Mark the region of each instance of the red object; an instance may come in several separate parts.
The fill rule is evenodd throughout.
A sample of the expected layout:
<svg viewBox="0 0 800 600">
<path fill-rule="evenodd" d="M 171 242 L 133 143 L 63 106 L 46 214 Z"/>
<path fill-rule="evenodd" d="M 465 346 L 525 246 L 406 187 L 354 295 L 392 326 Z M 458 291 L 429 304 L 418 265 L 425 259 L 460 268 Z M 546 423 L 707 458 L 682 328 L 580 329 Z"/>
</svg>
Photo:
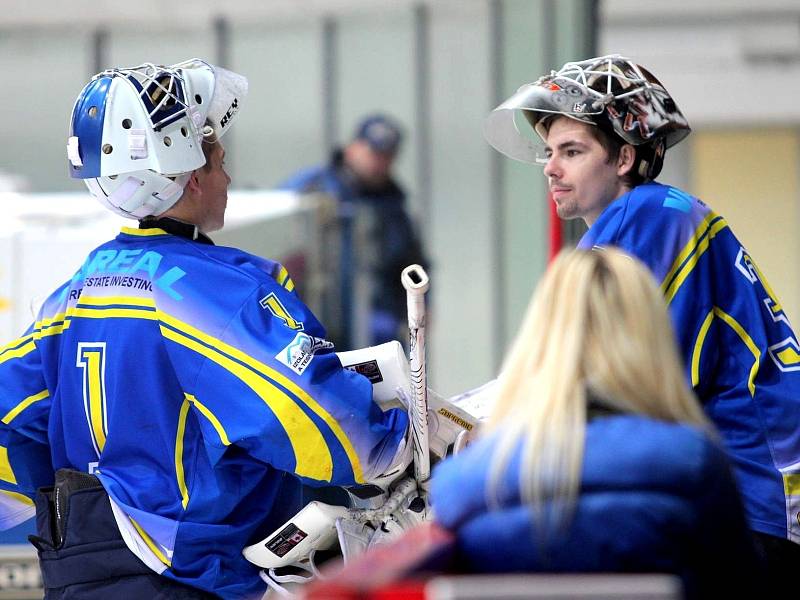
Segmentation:
<svg viewBox="0 0 800 600">
<path fill-rule="evenodd" d="M 424 599 L 424 573 L 429 572 L 442 572 L 453 552 L 455 538 L 452 534 L 431 522 L 427 522 L 407 532 L 394 542 L 376 547 L 345 565 L 324 570 L 325 578 L 315 581 L 301 591 L 304 599 L 370 600 Z"/>
<path fill-rule="evenodd" d="M 547 193 L 547 200 L 549 207 L 549 253 L 548 260 L 552 261 L 562 248 L 563 242 L 561 221 L 557 213 L 557 209 L 550 192 Z"/>
<path fill-rule="evenodd" d="M 371 592 L 368 596 L 371 600 L 425 600 L 425 581 L 403 581 Z"/>
</svg>

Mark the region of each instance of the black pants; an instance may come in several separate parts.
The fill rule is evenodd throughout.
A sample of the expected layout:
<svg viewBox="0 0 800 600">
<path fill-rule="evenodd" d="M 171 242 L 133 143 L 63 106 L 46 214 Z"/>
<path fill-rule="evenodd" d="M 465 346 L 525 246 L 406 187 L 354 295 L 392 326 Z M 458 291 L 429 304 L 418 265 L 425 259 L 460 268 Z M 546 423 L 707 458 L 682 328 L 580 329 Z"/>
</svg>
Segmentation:
<svg viewBox="0 0 800 600">
<path fill-rule="evenodd" d="M 215 596 L 179 583 L 155 573 L 128 549 L 119 532 L 107 494 L 96 477 L 76 471 L 63 469 L 57 472 L 54 487 L 39 489 L 36 499 L 37 536 L 28 537 L 38 551 L 46 600 L 106 600 L 110 598 L 127 599 L 184 600 L 212 600 Z"/>
<path fill-rule="evenodd" d="M 776 537 L 758 532 L 754 532 L 754 537 L 759 554 L 763 557 L 766 571 L 764 586 L 766 591 L 764 598 L 793 597 L 797 594 L 797 585 L 796 576 L 800 571 L 800 545 L 783 538 Z"/>
</svg>

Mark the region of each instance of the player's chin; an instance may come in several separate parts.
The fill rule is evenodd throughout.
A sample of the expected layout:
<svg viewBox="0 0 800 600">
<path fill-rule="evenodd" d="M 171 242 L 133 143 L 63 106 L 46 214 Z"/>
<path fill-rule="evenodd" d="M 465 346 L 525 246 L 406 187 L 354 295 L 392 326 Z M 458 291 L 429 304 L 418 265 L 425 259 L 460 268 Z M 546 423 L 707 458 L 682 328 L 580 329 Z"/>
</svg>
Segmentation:
<svg viewBox="0 0 800 600">
<path fill-rule="evenodd" d="M 578 217 L 575 205 L 568 203 L 560 203 L 556 202 L 556 211 L 559 218 L 564 219 L 570 219 Z"/>
</svg>

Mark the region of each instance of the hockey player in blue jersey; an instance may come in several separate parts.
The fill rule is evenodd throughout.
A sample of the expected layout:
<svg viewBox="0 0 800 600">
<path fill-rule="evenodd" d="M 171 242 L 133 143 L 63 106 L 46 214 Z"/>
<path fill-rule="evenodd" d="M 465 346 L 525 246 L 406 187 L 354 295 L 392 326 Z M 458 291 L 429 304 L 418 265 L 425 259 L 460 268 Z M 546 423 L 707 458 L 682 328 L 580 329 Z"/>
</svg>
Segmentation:
<svg viewBox="0 0 800 600">
<path fill-rule="evenodd" d="M 486 138 L 496 149 L 517 160 L 542 163 L 558 213 L 562 219 L 583 218 L 589 229 L 578 244 L 583 249 L 615 245 L 646 262 L 659 283 L 670 309 L 685 363 L 686 375 L 733 458 L 750 525 L 767 558 L 775 585 L 786 585 L 789 574 L 800 568 L 800 345 L 785 313 L 761 271 L 722 217 L 698 199 L 678 189 L 654 182 L 661 169 L 665 150 L 684 139 L 691 132 L 688 123 L 665 88 L 646 69 L 621 56 L 612 55 L 571 63 L 521 88 L 489 115 L 485 128 Z M 545 143 L 536 144 L 534 131 Z M 515 115 L 523 117 L 518 128 Z"/>
<path fill-rule="evenodd" d="M 406 460 L 407 415 L 399 409 L 383 412 L 372 400 L 371 384 L 365 377 L 343 369 L 319 322 L 297 296 L 290 276 L 281 265 L 232 248 L 215 246 L 206 234 L 223 226 L 229 178 L 224 167 L 225 152 L 220 139 L 236 119 L 248 86 L 244 77 L 196 59 L 168 67 L 149 65 L 101 72 L 88 83 L 74 104 L 68 148 L 70 175 L 85 181 L 93 195 L 110 210 L 140 222 L 90 253 L 73 278 L 49 295 L 29 331 L 0 350 L 0 523 L 7 528 L 33 516 L 36 497 L 37 545 L 48 598 L 259 598 L 266 587 L 241 551 L 301 509 L 300 484 L 349 486 L 364 483 Z"/>
</svg>

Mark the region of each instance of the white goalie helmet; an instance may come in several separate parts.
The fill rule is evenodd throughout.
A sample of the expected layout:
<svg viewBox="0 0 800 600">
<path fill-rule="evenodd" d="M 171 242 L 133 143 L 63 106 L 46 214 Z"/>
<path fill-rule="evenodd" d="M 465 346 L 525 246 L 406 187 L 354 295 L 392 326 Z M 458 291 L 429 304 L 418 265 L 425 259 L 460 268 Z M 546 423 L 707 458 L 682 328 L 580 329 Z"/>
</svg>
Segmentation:
<svg viewBox="0 0 800 600">
<path fill-rule="evenodd" d="M 248 88 L 247 78 L 198 59 L 192 59 L 170 66 L 159 66 L 148 63 L 137 67 L 106 70 L 94 76 L 79 95 L 73 108 L 67 150 L 71 177 L 84 180 L 91 193 L 105 206 L 121 216 L 135 219 L 162 214 L 177 202 L 192 172 L 206 163 L 201 142 L 218 140 L 228 131 L 237 115 Z"/>
</svg>

